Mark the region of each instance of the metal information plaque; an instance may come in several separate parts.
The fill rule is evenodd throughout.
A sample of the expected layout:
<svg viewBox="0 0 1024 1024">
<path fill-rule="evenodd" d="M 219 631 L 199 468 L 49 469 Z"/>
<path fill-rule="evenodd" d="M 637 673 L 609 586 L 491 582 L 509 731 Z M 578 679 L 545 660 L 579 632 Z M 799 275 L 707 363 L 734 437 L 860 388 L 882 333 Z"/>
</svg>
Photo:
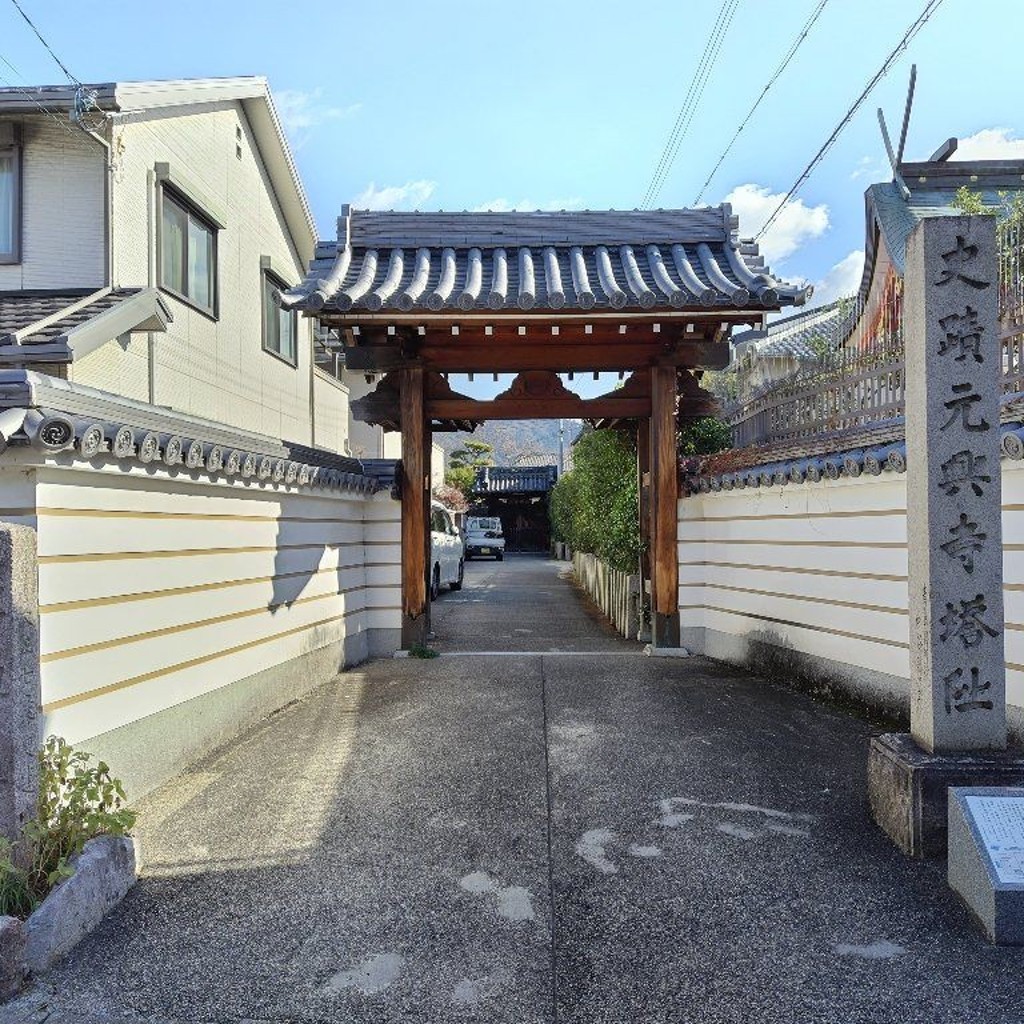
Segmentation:
<svg viewBox="0 0 1024 1024">
<path fill-rule="evenodd" d="M 965 800 L 994 867 L 998 879 L 1001 883 L 1024 884 L 1024 797 L 1012 796 L 967 795 Z"/>
</svg>

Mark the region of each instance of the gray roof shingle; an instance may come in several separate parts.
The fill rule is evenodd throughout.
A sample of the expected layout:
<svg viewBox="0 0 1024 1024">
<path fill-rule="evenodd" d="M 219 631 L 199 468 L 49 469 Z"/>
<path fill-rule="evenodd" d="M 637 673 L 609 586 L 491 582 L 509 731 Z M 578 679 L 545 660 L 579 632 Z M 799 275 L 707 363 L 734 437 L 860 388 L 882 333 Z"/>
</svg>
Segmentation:
<svg viewBox="0 0 1024 1024">
<path fill-rule="evenodd" d="M 735 334 L 732 339 L 734 347 L 753 340 L 759 357 L 777 358 L 789 356 L 801 359 L 813 359 L 822 357 L 822 343 L 829 349 L 837 347 L 847 335 L 854 321 L 856 311 L 854 303 L 849 299 L 840 299 L 830 304 L 801 312 L 773 322 L 763 331 L 745 331 Z"/>
<path fill-rule="evenodd" d="M 91 302 L 84 301 L 93 293 L 80 291 L 28 292 L 0 292 L 0 345 L 22 343 L 27 345 L 47 343 L 65 335 L 68 331 L 141 291 L 137 288 L 123 288 L 113 290 Z"/>
<path fill-rule="evenodd" d="M 343 211 L 337 243 L 319 246 L 306 281 L 282 295 L 283 306 L 329 312 L 394 310 L 400 313 L 517 309 L 650 311 L 658 309 L 773 308 L 805 302 L 810 289 L 778 282 L 766 269 L 755 245 L 737 239 L 738 222 L 727 206 L 697 210 L 449 213 Z"/>
</svg>

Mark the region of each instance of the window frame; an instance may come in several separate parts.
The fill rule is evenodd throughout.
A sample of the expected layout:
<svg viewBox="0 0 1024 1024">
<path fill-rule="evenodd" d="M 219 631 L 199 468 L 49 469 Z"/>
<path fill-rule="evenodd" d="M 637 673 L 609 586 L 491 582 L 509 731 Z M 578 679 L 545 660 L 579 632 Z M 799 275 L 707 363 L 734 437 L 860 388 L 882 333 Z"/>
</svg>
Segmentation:
<svg viewBox="0 0 1024 1024">
<path fill-rule="evenodd" d="M 14 123 L 11 127 L 11 142 L 0 142 L 0 156 L 11 156 L 13 168 L 12 246 L 10 251 L 0 251 L 0 265 L 16 265 L 22 262 L 22 238 L 23 216 L 22 187 L 22 169 L 23 149 L 21 140 L 20 125 Z"/>
<path fill-rule="evenodd" d="M 294 358 L 290 358 L 277 349 L 268 346 L 268 328 L 266 287 L 270 287 L 280 291 L 286 291 L 289 287 L 280 276 L 267 266 L 262 266 L 261 271 L 260 295 L 262 350 L 294 369 L 298 367 L 299 359 L 298 319 L 295 310 L 286 311 L 292 325 L 292 336 L 294 348 Z M 283 312 L 275 303 L 278 313 Z"/>
<path fill-rule="evenodd" d="M 167 180 L 162 180 L 160 184 L 157 223 L 156 253 L 158 287 L 195 310 L 215 321 L 219 319 L 219 233 L 221 229 L 217 221 L 180 190 L 176 188 Z M 206 306 L 165 282 L 164 251 L 164 203 L 168 200 L 184 212 L 187 218 L 193 218 L 211 235 L 212 305 Z M 183 280 L 187 288 L 188 249 L 189 241 L 188 224 L 186 220 Z"/>
</svg>

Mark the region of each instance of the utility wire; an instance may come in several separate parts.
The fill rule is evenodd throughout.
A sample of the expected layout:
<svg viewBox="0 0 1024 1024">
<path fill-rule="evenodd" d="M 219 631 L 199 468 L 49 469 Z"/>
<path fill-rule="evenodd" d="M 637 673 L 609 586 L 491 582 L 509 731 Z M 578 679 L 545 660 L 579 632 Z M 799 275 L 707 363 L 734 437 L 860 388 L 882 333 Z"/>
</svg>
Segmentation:
<svg viewBox="0 0 1024 1024">
<path fill-rule="evenodd" d="M 928 0 L 922 12 L 906 31 L 900 41 L 841 120 L 827 140 L 801 174 L 755 237 L 755 241 L 761 238 L 773 224 L 789 201 L 810 176 L 813 171 L 834 144 L 843 130 L 847 126 L 871 91 L 888 72 L 913 38 L 929 19 L 943 0 Z"/>
<path fill-rule="evenodd" d="M 58 117 L 51 108 L 49 108 L 39 101 L 39 99 L 26 89 L 12 82 L 5 77 L 0 76 L 0 81 L 23 95 L 60 128 L 72 137 L 74 134 L 69 125 Z M 24 81 L 24 77 L 18 70 L 7 58 L 0 54 L 0 61 L 16 76 Z"/>
<path fill-rule="evenodd" d="M 703 53 L 692 78 L 688 89 L 641 205 L 646 207 L 652 204 L 661 190 L 692 120 L 723 41 L 739 0 L 723 0 Z"/>
<path fill-rule="evenodd" d="M 22 7 L 18 0 L 11 0 L 11 2 L 17 10 L 47 51 L 48 51 L 67 78 L 77 86 L 81 86 L 82 83 L 72 74 L 46 41 L 28 15 Z"/>
<path fill-rule="evenodd" d="M 656 168 L 642 200 L 641 207 L 649 207 L 658 197 L 692 121 L 740 0 L 723 0 L 705 47 Z"/>
<path fill-rule="evenodd" d="M 736 130 L 733 136 L 715 164 L 691 205 L 695 206 L 699 204 L 712 180 L 769 91 L 785 70 L 825 8 L 829 0 L 819 0 L 814 10 L 756 100 Z"/>
</svg>

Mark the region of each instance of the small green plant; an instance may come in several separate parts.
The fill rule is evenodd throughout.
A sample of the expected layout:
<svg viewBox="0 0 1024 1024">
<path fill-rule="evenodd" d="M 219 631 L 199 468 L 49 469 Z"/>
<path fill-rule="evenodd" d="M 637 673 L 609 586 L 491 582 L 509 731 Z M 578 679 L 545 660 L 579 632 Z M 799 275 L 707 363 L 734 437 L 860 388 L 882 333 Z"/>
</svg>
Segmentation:
<svg viewBox="0 0 1024 1024">
<path fill-rule="evenodd" d="M 409 657 L 424 659 L 431 659 L 439 656 L 439 652 L 420 643 L 415 643 L 409 649 Z"/>
<path fill-rule="evenodd" d="M 101 761 L 94 765 L 87 753 L 74 751 L 63 739 L 53 736 L 47 739 L 39 755 L 40 779 L 36 816 L 25 825 L 19 843 L 0 840 L 0 913 L 23 917 L 30 913 L 54 886 L 71 874 L 70 859 L 81 851 L 87 841 L 101 835 L 125 836 L 135 823 L 136 813 L 125 808 L 126 797 L 121 783 L 110 776 L 109 767 Z"/>
</svg>

